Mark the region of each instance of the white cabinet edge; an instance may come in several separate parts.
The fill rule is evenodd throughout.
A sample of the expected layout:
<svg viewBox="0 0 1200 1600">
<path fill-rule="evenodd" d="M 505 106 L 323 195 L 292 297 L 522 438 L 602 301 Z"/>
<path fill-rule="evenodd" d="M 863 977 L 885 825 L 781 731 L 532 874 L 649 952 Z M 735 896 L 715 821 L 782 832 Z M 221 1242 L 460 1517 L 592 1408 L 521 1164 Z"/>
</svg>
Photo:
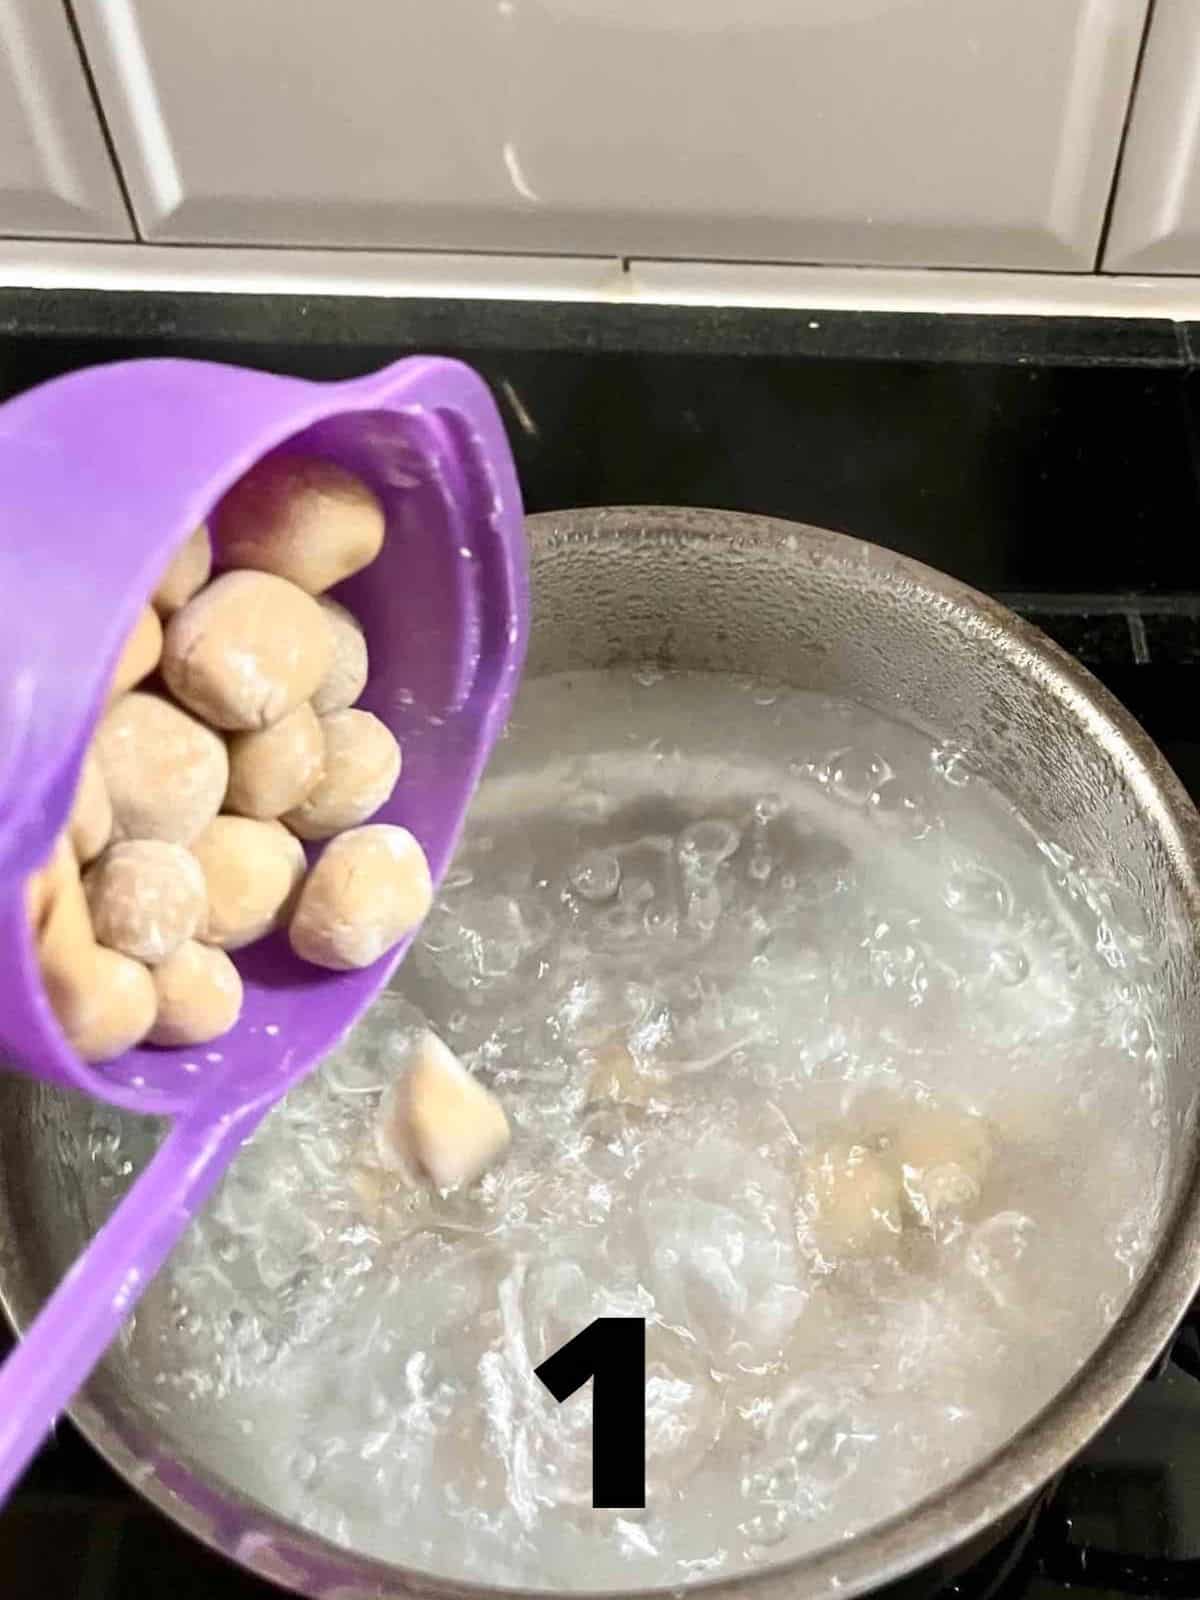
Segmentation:
<svg viewBox="0 0 1200 1600">
<path fill-rule="evenodd" d="M 1200 276 L 1186 277 L 774 265 L 669 260 L 405 252 L 95 244 L 0 239 L 0 288 L 206 293 L 449 299 L 801 310 L 814 313 L 847 311 L 1032 316 L 1133 317 L 1200 322 Z"/>
</svg>

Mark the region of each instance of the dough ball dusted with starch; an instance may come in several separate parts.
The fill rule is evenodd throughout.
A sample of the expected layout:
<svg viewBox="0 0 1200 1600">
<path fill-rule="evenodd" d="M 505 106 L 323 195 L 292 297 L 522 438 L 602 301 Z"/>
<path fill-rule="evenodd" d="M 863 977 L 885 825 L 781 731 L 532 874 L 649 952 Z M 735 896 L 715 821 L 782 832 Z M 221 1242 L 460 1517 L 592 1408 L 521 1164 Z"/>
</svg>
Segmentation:
<svg viewBox="0 0 1200 1600">
<path fill-rule="evenodd" d="M 139 962 L 94 943 L 68 966 L 49 959 L 42 970 L 50 1003 L 69 1042 L 83 1060 L 93 1064 L 109 1061 L 145 1040 L 157 1014 L 154 984 L 148 969 Z"/>
<path fill-rule="evenodd" d="M 259 462 L 223 498 L 214 521 L 214 543 L 219 566 L 255 569 L 289 580 L 310 594 L 320 594 L 373 562 L 381 549 L 386 525 L 381 504 L 371 489 L 358 478 L 325 459 L 273 455 Z"/>
<path fill-rule="evenodd" d="M 163 632 L 159 617 L 152 607 L 145 606 L 126 642 L 115 669 L 110 689 L 110 701 L 118 698 L 148 677 L 159 665 L 163 647 Z"/>
<path fill-rule="evenodd" d="M 207 897 L 207 913 L 198 936 L 205 943 L 229 950 L 240 949 L 273 932 L 288 917 L 294 896 L 307 868 L 301 843 L 278 822 L 225 815 L 217 817 L 193 843 L 192 849 L 204 874 Z"/>
<path fill-rule="evenodd" d="M 168 618 L 183 606 L 209 581 L 212 565 L 211 544 L 207 527 L 201 524 L 177 551 L 152 596 L 152 603 L 160 616 Z"/>
<path fill-rule="evenodd" d="M 895 1131 L 890 1151 L 899 1163 L 905 1197 L 918 1219 L 927 1225 L 942 1213 L 967 1211 L 979 1202 L 992 1159 L 992 1146 L 988 1125 L 982 1118 L 955 1110 L 925 1107 L 913 1109 Z"/>
<path fill-rule="evenodd" d="M 807 1209 L 819 1248 L 834 1256 L 853 1255 L 894 1247 L 902 1230 L 901 1185 L 897 1173 L 873 1151 L 860 1144 L 835 1143 L 820 1151 L 806 1166 Z"/>
<path fill-rule="evenodd" d="M 316 602 L 293 584 L 264 572 L 230 572 L 214 581 L 172 617 L 166 631 L 162 663 L 162 675 L 174 698 L 214 727 L 230 731 L 248 731 L 268 727 L 311 698 L 328 669 L 334 647 L 329 627 Z"/>
<path fill-rule="evenodd" d="M 90 750 L 84 759 L 68 825 L 69 838 L 79 863 L 86 864 L 99 856 L 109 842 L 113 831 L 113 812 L 104 778 L 95 754 Z"/>
<path fill-rule="evenodd" d="M 372 965 L 421 923 L 432 903 L 432 887 L 428 864 L 417 840 L 405 829 L 387 825 L 371 825 L 343 833 L 328 844 L 303 885 L 290 925 L 290 941 L 299 958 L 332 970 L 352 970 Z"/>
<path fill-rule="evenodd" d="M 138 690 L 125 696 L 112 707 L 100 725 L 94 747 L 112 806 L 115 835 L 122 839 L 161 839 L 188 845 L 213 819 L 222 805 L 228 781 L 228 759 L 224 741 L 212 730 L 164 698 Z"/>
<path fill-rule="evenodd" d="M 320 723 L 311 705 L 305 703 L 262 731 L 235 735 L 230 741 L 230 778 L 225 809 L 250 817 L 273 820 L 306 800 L 324 772 L 325 742 Z"/>
<path fill-rule="evenodd" d="M 152 966 L 162 961 L 195 934 L 206 913 L 205 877 L 196 858 L 181 845 L 161 840 L 138 840 L 114 844 L 85 876 L 85 887 L 95 938 L 101 944 Z"/>
<path fill-rule="evenodd" d="M 286 813 L 283 820 L 300 837 L 307 840 L 323 840 L 365 822 L 389 799 L 401 771 L 401 750 L 389 729 L 376 716 L 360 710 L 348 709 L 320 718 L 324 744 L 324 773 L 302 804 Z"/>
<path fill-rule="evenodd" d="M 329 625 L 333 642 L 333 654 L 329 668 L 314 694 L 312 701 L 313 708 L 320 716 L 349 708 L 359 699 L 367 682 L 369 665 L 365 635 L 360 624 L 345 607 L 327 596 L 322 596 L 318 602 Z"/>
<path fill-rule="evenodd" d="M 510 1129 L 503 1109 L 496 1097 L 464 1068 L 454 1055 L 433 1033 L 425 1033 L 416 1045 L 401 1076 L 384 1098 L 376 1131 L 376 1150 L 382 1165 L 411 1177 L 414 1166 L 420 1168 L 439 1189 L 450 1189 L 475 1181 L 509 1145 Z"/>
<path fill-rule="evenodd" d="M 26 888 L 26 902 L 29 925 L 41 955 L 49 942 L 75 946 L 95 942 L 78 864 L 67 837 L 64 833 L 59 837 L 47 861 L 31 875 Z"/>
<path fill-rule="evenodd" d="M 67 836 L 63 834 L 48 865 L 35 878 L 28 897 L 41 974 L 49 1003 L 68 1041 L 84 1061 L 95 1063 L 111 1060 L 145 1038 L 155 1018 L 156 1000 L 149 972 L 139 962 L 96 944 L 77 864 Z"/>
<path fill-rule="evenodd" d="M 227 1033 L 239 1019 L 243 1000 L 243 985 L 235 964 L 223 950 L 190 940 L 180 945 L 170 957 L 155 968 L 152 975 L 157 997 L 157 1019 L 148 1037 L 151 1044 L 173 1047 L 202 1045 Z"/>
</svg>

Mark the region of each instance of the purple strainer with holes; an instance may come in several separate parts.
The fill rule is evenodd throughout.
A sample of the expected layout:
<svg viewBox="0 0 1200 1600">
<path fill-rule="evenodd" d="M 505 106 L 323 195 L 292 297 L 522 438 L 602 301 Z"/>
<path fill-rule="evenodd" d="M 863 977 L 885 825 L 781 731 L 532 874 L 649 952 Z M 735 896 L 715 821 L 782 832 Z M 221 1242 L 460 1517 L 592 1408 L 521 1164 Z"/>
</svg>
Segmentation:
<svg viewBox="0 0 1200 1600">
<path fill-rule="evenodd" d="M 61 830 L 122 642 L 174 552 L 233 482 L 267 451 L 295 452 L 331 458 L 370 482 L 387 511 L 387 537 L 377 562 L 336 591 L 363 622 L 370 652 L 371 678 L 360 703 L 387 722 L 403 746 L 404 768 L 395 794 L 375 819 L 408 826 L 426 850 L 436 884 L 446 869 L 475 786 L 511 706 L 527 641 L 528 596 L 519 489 L 500 417 L 481 378 L 456 362 L 419 356 L 347 383 L 315 383 L 205 362 L 155 359 L 95 368 L 52 382 L 0 407 L 0 938 L 0 1059 L 52 1084 L 80 1089 L 129 1110 L 173 1119 L 154 1159 L 62 1283 L 0 1373 L 0 1502 L 242 1144 L 272 1105 L 332 1047 L 384 985 L 406 945 L 366 971 L 335 975 L 301 964 L 280 935 L 238 955 L 247 997 L 235 1031 L 197 1050 L 136 1049 L 104 1068 L 87 1066 L 70 1050 L 47 1005 L 26 920 L 23 887 Z"/>
</svg>

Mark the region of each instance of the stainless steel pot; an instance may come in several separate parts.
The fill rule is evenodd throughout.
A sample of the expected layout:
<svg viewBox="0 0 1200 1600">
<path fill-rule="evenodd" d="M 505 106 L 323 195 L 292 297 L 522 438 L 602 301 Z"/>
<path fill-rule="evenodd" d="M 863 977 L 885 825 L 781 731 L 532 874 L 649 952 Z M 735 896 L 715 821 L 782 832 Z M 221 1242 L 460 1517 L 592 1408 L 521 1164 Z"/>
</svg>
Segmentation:
<svg viewBox="0 0 1200 1600">
<path fill-rule="evenodd" d="M 1200 1040 L 1200 819 L 1163 759 L 1132 720 L 1082 668 L 1004 609 L 946 577 L 885 551 L 819 529 L 727 513 L 654 509 L 611 509 L 536 516 L 530 523 L 536 604 L 530 674 L 642 661 L 765 676 L 863 701 L 969 748 L 974 767 L 1011 795 L 1046 834 L 1120 879 L 1173 950 L 1170 995 L 1176 1038 Z M 836 1590 L 841 1597 L 948 1574 L 987 1544 L 1113 1414 L 1158 1355 L 1200 1283 L 1200 1178 L 1195 1141 L 1196 1075 L 1192 1056 L 1182 1052 L 1168 1067 L 1169 1177 L 1156 1248 L 1121 1320 L 1069 1386 L 1001 1451 L 912 1511 L 843 1545 L 735 1580 L 701 1585 L 708 1593 L 785 1600 Z M 248 1568 L 320 1597 L 497 1594 L 385 1566 L 313 1539 L 253 1502 L 222 1474 L 221 1463 L 171 1446 L 116 1350 L 72 1410 L 73 1418 L 102 1453 L 166 1514 Z M 86 1232 L 77 1174 L 86 1108 L 66 1095 L 15 1076 L 0 1082 L 0 1302 L 21 1328 L 82 1245 Z"/>
</svg>

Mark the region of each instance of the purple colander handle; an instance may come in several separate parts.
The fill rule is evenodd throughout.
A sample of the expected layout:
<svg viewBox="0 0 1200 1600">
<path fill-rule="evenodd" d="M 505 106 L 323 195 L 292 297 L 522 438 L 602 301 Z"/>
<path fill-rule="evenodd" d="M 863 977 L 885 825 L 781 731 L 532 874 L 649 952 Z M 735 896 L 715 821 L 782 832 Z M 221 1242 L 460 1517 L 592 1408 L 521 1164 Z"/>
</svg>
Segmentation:
<svg viewBox="0 0 1200 1600">
<path fill-rule="evenodd" d="M 412 553 L 411 584 L 358 578 L 342 592 L 367 625 L 373 665 L 365 703 L 397 729 L 406 753 L 401 783 L 379 819 L 410 826 L 426 850 L 435 884 L 443 877 L 484 764 L 511 710 L 528 636 L 528 585 L 519 490 L 499 416 L 482 380 L 460 363 L 418 356 L 363 379 L 325 386 L 193 362 L 139 362 L 77 374 L 0 409 L 0 462 L 20 459 L 24 443 L 47 455 L 49 467 L 28 472 L 27 525 L 38 494 L 53 500 L 59 467 L 71 468 L 70 444 L 44 418 L 86 412 L 97 430 L 113 408 L 190 420 L 197 431 L 181 456 L 184 487 L 168 509 L 176 542 L 210 509 L 212 485 L 226 486 L 266 448 L 315 450 L 367 475 L 386 502 L 390 547 L 395 534 Z M 141 602 L 137 593 L 120 598 L 121 627 L 100 619 L 78 599 L 81 576 L 51 537 L 61 518 L 49 517 L 45 582 L 74 585 L 79 629 L 102 640 L 99 664 L 72 641 L 67 654 L 87 664 L 86 681 L 56 670 L 44 627 L 0 648 L 21 671 L 0 677 L 0 757 L 0 914 L 0 949 L 10 943 L 18 958 L 0 988 L 9 1001 L 0 1036 L 24 1069 L 146 1113 L 174 1114 L 174 1122 L 151 1162 L 65 1277 L 0 1371 L 0 1504 L 56 1419 L 87 1377 L 237 1152 L 271 1108 L 332 1047 L 382 988 L 412 939 L 364 972 L 333 976 L 301 967 L 277 938 L 242 956 L 247 992 L 262 1014 L 199 1064 L 180 1051 L 173 1087 L 169 1052 L 133 1052 L 116 1077 L 83 1066 L 54 1039 L 28 967 L 16 887 L 65 818 L 78 763 L 120 635 Z M 120 515 L 103 504 L 96 511 L 119 541 L 125 575 L 146 595 L 170 554 L 135 526 L 126 543 Z M 91 443 L 91 470 L 137 500 L 137 461 L 120 429 Z M 77 530 L 77 508 L 67 495 L 61 514 Z M 14 781 L 21 771 L 42 777 L 45 786 Z M 402 656 L 416 638 L 420 659 Z M 164 1087 L 146 1081 L 155 1068 Z"/>
</svg>

